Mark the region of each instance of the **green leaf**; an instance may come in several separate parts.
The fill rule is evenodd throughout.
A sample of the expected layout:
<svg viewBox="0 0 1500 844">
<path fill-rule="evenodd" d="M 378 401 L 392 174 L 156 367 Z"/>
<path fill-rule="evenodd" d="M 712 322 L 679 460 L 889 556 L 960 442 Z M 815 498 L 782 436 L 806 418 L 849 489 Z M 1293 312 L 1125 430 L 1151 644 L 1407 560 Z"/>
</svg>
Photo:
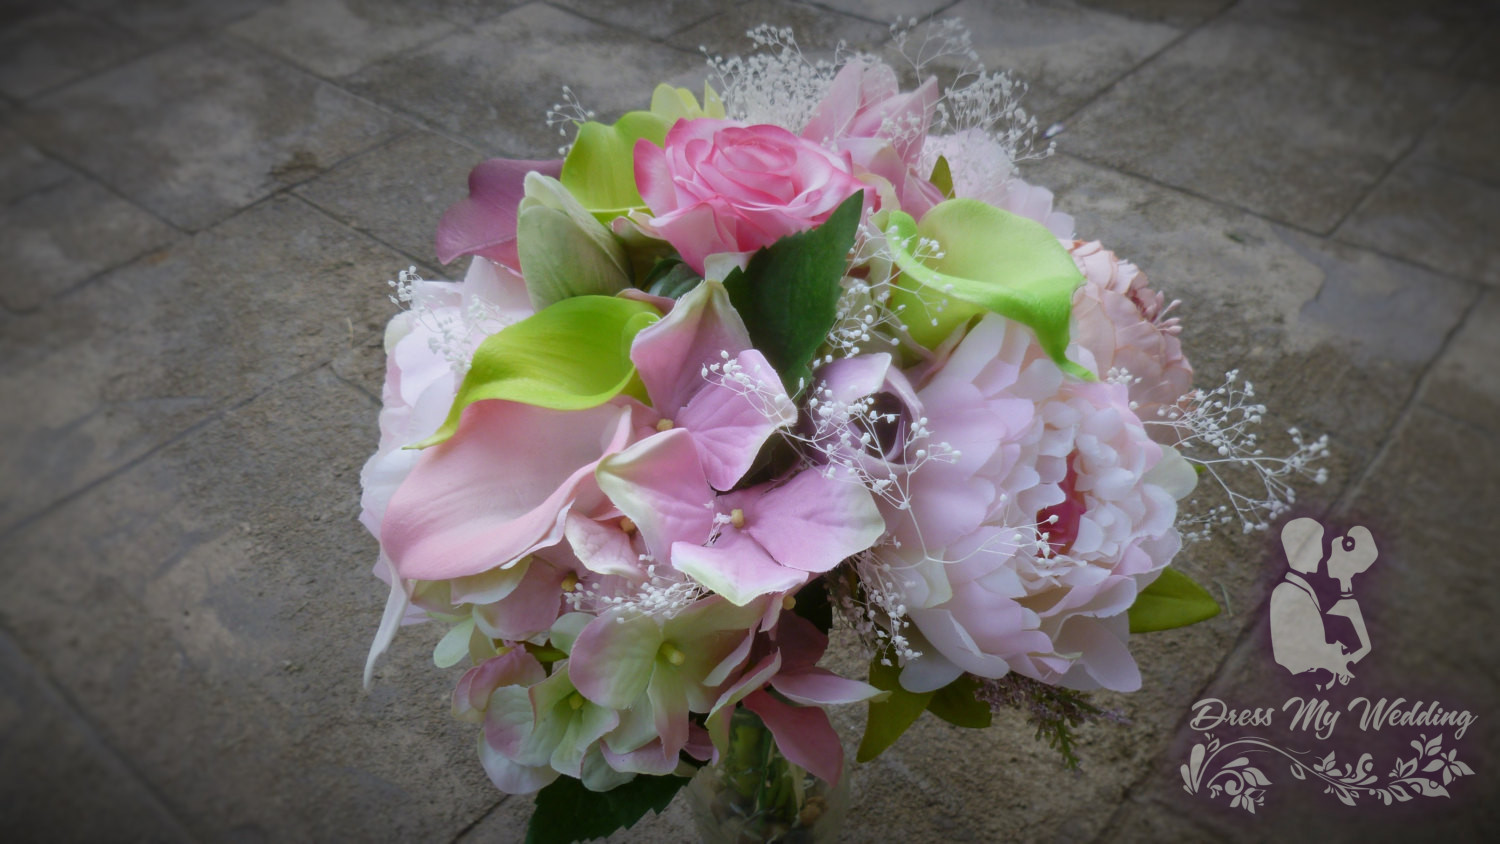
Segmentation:
<svg viewBox="0 0 1500 844">
<path fill-rule="evenodd" d="M 901 687 L 898 680 L 900 669 L 897 665 L 881 665 L 881 656 L 877 655 L 870 665 L 868 682 L 877 688 L 891 692 L 884 700 L 872 700 L 869 704 L 869 714 L 866 729 L 857 752 L 856 760 L 862 763 L 874 759 L 898 739 L 916 720 L 927 707 L 937 692 L 913 693 Z"/>
<path fill-rule="evenodd" d="M 617 830 L 633 826 L 648 810 L 658 814 L 665 810 L 679 790 L 689 782 L 688 778 L 670 775 L 662 776 L 642 775 L 609 791 L 595 792 L 586 789 L 579 780 L 568 776 L 561 777 L 537 793 L 525 840 L 526 844 L 566 844 L 605 837 Z"/>
<path fill-rule="evenodd" d="M 813 581 L 799 591 L 795 596 L 793 610 L 797 615 L 809 621 L 826 635 L 832 627 L 833 612 L 824 580 L 820 578 Z"/>
<path fill-rule="evenodd" d="M 565 158 L 559 180 L 583 206 L 603 223 L 645 206 L 634 181 L 634 146 L 639 139 L 646 139 L 660 147 L 671 124 L 663 117 L 644 110 L 625 113 L 613 126 L 590 121 L 580 125 L 574 144 Z"/>
<path fill-rule="evenodd" d="M 631 394 L 645 400 L 628 351 L 637 332 L 660 319 L 660 314 L 652 305 L 632 299 L 598 296 L 581 296 L 565 299 L 487 338 L 479 347 L 443 425 L 433 436 L 414 446 L 422 449 L 446 441 L 457 429 L 462 411 L 476 401 L 499 399 L 559 410 L 579 410 L 598 406 L 631 387 Z"/>
<path fill-rule="evenodd" d="M 940 344 L 956 327 L 988 309 L 1030 327 L 1052 360 L 1077 375 L 1083 369 L 1066 361 L 1072 293 L 1084 279 L 1068 253 L 1053 234 L 1037 222 L 972 199 L 952 199 L 934 206 L 919 222 L 899 210 L 890 213 L 886 229 L 901 275 L 892 303 L 905 306 L 902 316 L 914 339 L 930 348 Z M 937 242 L 940 257 L 916 254 L 919 237 Z"/>
<path fill-rule="evenodd" d="M 525 181 L 526 194 L 518 208 L 517 247 L 531 303 L 538 310 L 566 298 L 584 295 L 610 296 L 630 286 L 630 262 L 623 246 L 610 230 L 591 215 L 560 182 L 537 173 L 529 173 Z"/>
<path fill-rule="evenodd" d="M 680 298 L 693 289 L 704 279 L 688 265 L 677 258 L 667 258 L 660 260 L 641 285 L 651 294 L 674 299 Z"/>
<path fill-rule="evenodd" d="M 929 180 L 945 198 L 950 199 L 954 198 L 954 189 L 950 165 L 944 156 L 940 155 L 935 164 Z"/>
<path fill-rule="evenodd" d="M 723 281 L 733 304 L 745 323 L 755 348 L 761 351 L 782 377 L 788 392 L 794 396 L 811 377 L 807 365 L 833 325 L 849 250 L 852 246 L 863 203 L 862 191 L 846 199 L 824 223 L 813 229 L 787 236 L 756 252 L 743 272 L 735 270 Z"/>
<path fill-rule="evenodd" d="M 1143 633 L 1177 628 L 1200 622 L 1216 616 L 1220 611 L 1218 604 L 1207 591 L 1186 575 L 1173 568 L 1166 568 L 1156 580 L 1140 593 L 1128 612 L 1130 633 Z"/>
<path fill-rule="evenodd" d="M 989 705 L 978 700 L 975 694 L 978 687 L 978 680 L 970 675 L 965 674 L 936 693 L 927 708 L 933 715 L 958 726 L 972 728 L 985 728 L 991 725 L 992 711 Z"/>
</svg>

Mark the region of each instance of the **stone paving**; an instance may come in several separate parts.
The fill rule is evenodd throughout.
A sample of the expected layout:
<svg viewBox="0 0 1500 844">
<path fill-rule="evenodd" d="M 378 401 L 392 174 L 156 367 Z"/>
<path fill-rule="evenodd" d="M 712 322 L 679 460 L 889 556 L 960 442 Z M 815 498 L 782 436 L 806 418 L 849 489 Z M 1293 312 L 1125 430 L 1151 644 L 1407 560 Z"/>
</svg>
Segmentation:
<svg viewBox="0 0 1500 844">
<path fill-rule="evenodd" d="M 359 466 L 375 445 L 386 279 L 413 263 L 430 278 L 463 271 L 436 265 L 431 232 L 474 164 L 489 156 L 548 157 L 559 141 L 541 118 L 566 83 L 603 116 L 638 106 L 657 80 L 689 81 L 702 71 L 699 50 L 744 51 L 743 30 L 760 21 L 795 24 L 809 49 L 883 49 L 893 15 L 963 17 L 986 64 L 1021 72 L 1043 124 L 1062 123 L 1056 155 L 1028 169 L 1078 221 L 1078 231 L 1137 261 L 1167 294 L 1183 298 L 1186 344 L 1205 382 L 1236 366 L 1275 404 L 1273 425 L 1335 434 L 1329 484 L 1305 489 L 1302 512 L 1374 527 L 1382 551 L 1363 610 L 1382 643 L 1370 685 L 1450 701 L 1479 713 L 1460 754 L 1477 772 L 1425 806 L 1347 808 L 1268 765 L 1276 784 L 1257 817 L 1182 792 L 1178 771 L 1193 739 L 1184 718 L 1200 696 L 1273 705 L 1287 695 L 1269 673 L 1263 600 L 1281 568 L 1265 537 L 1230 534 L 1186 550 L 1178 563 L 1221 597 L 1226 611 L 1206 625 L 1135 639 L 1145 690 L 1109 698 L 1133 723 L 1084 729 L 1081 773 L 1067 772 L 1016 716 L 981 734 L 925 719 L 882 758 L 857 770 L 846 841 L 1496 840 L 1500 833 L 1500 652 L 1494 648 L 1500 484 L 1500 3 L 1432 0 L 757 0 L 732 7 L 707 0 L 509 0 L 7 0 L 0 18 L 0 430 L 0 838 L 9 841 L 520 841 L 530 802 L 495 793 L 474 759 L 472 729 L 446 716 L 452 675 L 430 665 L 435 629 L 406 629 L 365 693 L 358 679 L 385 590 L 369 573 L 376 546 L 357 523 Z M 614 841 L 691 840 L 687 813 L 677 804 Z M 852 737 L 864 715 L 854 707 L 836 716 Z M 832 659 L 854 668 L 847 642 Z"/>
</svg>

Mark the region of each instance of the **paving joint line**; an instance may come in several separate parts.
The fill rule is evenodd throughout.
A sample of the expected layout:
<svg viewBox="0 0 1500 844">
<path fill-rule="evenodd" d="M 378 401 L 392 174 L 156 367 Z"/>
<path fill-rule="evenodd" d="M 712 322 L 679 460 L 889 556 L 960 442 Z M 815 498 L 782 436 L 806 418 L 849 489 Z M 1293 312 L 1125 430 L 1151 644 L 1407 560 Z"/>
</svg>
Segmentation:
<svg viewBox="0 0 1500 844">
<path fill-rule="evenodd" d="M 1325 234 L 1331 236 L 1338 232 L 1357 212 L 1364 209 L 1381 186 L 1385 184 L 1394 172 L 1413 157 L 1434 128 L 1446 122 L 1451 116 L 1458 102 L 1470 92 L 1478 84 L 1471 82 L 1466 86 L 1459 86 L 1459 93 L 1450 97 L 1441 107 L 1438 114 L 1424 125 L 1402 152 L 1389 162 L 1380 175 L 1362 193 L 1358 200 L 1351 205 L 1339 219 Z"/>
<path fill-rule="evenodd" d="M 1426 386 L 1437 366 L 1458 336 L 1469 323 L 1486 293 L 1484 286 L 1480 286 L 1474 292 L 1462 315 L 1446 333 L 1440 346 L 1418 375 L 1401 408 L 1362 470 L 1350 483 L 1335 500 L 1330 512 L 1344 514 L 1362 491 L 1364 486 L 1376 469 L 1383 463 L 1393 444 L 1404 430 L 1408 421 L 1420 405 Z"/>
<path fill-rule="evenodd" d="M 1238 4 L 1238 0 L 1227 5 L 1190 26 L 1183 28 L 1178 35 L 1107 83 L 1069 112 L 1052 122 L 1059 123 L 1065 127 L 1086 109 L 1104 97 L 1129 78 L 1135 75 L 1171 49 L 1229 13 Z M 1113 17 L 1125 17 L 1106 12 Z"/>
<path fill-rule="evenodd" d="M 335 356 L 295 371 L 275 380 L 246 397 L 209 412 L 203 417 L 123 463 L 86 482 L 36 510 L 22 515 L 9 525 L 0 527 L 0 544 L 8 544 L 13 538 L 40 521 L 87 494 L 197 432 L 206 428 L 285 384 L 308 375 L 324 367 L 330 367 Z"/>
<path fill-rule="evenodd" d="M 452 836 L 449 844 L 456 844 L 465 836 L 494 814 L 503 805 L 513 796 L 506 794 L 482 812 L 473 820 Z"/>
</svg>

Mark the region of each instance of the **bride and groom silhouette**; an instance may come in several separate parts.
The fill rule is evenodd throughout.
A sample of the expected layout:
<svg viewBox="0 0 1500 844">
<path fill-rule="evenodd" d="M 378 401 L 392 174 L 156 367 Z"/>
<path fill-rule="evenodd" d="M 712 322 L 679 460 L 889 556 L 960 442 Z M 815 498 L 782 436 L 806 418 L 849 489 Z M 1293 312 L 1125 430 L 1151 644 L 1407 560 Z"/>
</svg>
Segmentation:
<svg viewBox="0 0 1500 844">
<path fill-rule="evenodd" d="M 1280 534 L 1290 569 L 1271 594 L 1270 617 L 1274 660 L 1295 675 L 1310 674 L 1318 690 L 1330 689 L 1334 683 L 1347 684 L 1353 676 L 1351 666 L 1367 656 L 1372 648 L 1359 605 L 1352 595 L 1352 578 L 1370 568 L 1378 554 L 1371 533 L 1363 526 L 1352 527 L 1346 534 L 1333 539 L 1326 561 L 1326 576 L 1317 578 L 1319 568 L 1324 565 L 1324 527 L 1314 519 L 1300 518 L 1289 521 Z M 1326 622 L 1333 617 L 1348 619 L 1359 642 L 1352 654 L 1345 643 L 1330 637 Z M 1325 610 L 1317 589 L 1309 579 L 1338 581 L 1340 598 Z"/>
</svg>

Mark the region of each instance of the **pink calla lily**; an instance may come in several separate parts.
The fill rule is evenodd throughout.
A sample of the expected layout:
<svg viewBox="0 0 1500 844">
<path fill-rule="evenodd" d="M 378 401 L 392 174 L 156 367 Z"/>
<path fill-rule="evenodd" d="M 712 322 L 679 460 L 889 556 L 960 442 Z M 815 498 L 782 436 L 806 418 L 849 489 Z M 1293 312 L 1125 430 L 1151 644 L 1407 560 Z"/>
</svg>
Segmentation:
<svg viewBox="0 0 1500 844">
<path fill-rule="evenodd" d="M 562 160 L 513 160 L 496 158 L 484 161 L 471 171 L 468 182 L 469 196 L 450 207 L 442 217 L 437 230 L 435 246 L 439 262 L 446 264 L 465 254 L 479 255 L 514 269 L 520 268 L 516 247 L 517 207 L 524 194 L 525 175 L 533 171 L 555 178 L 561 174 Z"/>
<path fill-rule="evenodd" d="M 432 580 L 469 575 L 512 563 L 531 551 L 558 542 L 563 537 L 566 515 L 581 496 L 586 510 L 600 501 L 592 476 L 600 458 L 625 446 L 632 432 L 630 407 L 608 404 L 582 411 L 556 411 L 512 402 L 496 400 L 477 402 L 465 410 L 456 435 L 427 451 L 391 499 L 381 530 L 382 544 L 402 578 Z"/>
</svg>

